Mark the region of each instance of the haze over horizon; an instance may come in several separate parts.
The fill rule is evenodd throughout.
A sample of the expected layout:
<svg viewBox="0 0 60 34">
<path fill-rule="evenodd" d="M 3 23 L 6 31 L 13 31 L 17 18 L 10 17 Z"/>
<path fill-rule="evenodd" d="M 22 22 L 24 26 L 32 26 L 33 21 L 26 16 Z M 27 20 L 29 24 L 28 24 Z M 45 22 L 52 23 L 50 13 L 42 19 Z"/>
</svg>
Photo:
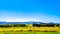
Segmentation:
<svg viewBox="0 0 60 34">
<path fill-rule="evenodd" d="M 31 21 L 44 22 L 51 22 L 60 23 L 60 0 L 0 0 L 0 21 L 14 22 L 20 22 Z"/>
</svg>

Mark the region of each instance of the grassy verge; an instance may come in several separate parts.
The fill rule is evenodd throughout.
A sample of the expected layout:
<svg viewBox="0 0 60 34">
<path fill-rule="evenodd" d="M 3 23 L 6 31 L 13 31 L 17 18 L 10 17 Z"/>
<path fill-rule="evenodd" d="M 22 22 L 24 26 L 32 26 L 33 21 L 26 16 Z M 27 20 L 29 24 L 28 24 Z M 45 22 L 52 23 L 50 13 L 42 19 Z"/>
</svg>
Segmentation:
<svg viewBox="0 0 60 34">
<path fill-rule="evenodd" d="M 11 32 L 5 31 L 7 32 L 0 32 L 0 34 L 60 34 L 60 32 L 38 32 L 26 31 L 21 32 L 15 31 L 16 32 L 12 31 L 9 31 Z"/>
</svg>

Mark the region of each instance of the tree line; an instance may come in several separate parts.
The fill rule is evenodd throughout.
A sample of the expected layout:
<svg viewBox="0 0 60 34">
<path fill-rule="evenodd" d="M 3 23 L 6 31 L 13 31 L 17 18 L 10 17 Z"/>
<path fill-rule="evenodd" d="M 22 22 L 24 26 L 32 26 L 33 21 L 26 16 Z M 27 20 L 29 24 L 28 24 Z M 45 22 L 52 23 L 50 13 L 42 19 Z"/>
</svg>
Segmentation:
<svg viewBox="0 0 60 34">
<path fill-rule="evenodd" d="M 54 26 L 59 27 L 60 27 L 60 24 L 32 24 L 31 28 L 32 27 L 56 27 Z M 4 25 L 0 25 L 0 27 L 29 27 L 29 25 L 23 24 L 2 24 Z"/>
</svg>

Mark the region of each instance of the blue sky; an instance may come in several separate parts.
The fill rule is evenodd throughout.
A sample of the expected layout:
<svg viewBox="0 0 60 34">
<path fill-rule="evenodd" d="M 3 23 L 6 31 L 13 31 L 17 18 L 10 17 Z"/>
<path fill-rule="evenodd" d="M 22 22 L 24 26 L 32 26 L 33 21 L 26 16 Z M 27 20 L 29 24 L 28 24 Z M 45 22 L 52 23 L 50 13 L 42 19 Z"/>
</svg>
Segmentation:
<svg viewBox="0 0 60 34">
<path fill-rule="evenodd" d="M 34 21 L 47 22 L 59 22 L 60 24 L 60 0 L 0 0 L 0 21 Z"/>
</svg>

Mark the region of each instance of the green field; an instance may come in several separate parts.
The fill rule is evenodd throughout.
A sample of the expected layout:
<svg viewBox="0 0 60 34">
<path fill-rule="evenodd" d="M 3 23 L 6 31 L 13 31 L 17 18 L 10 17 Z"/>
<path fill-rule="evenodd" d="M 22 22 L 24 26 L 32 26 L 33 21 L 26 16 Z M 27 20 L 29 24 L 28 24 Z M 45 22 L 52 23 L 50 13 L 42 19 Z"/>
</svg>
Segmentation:
<svg viewBox="0 0 60 34">
<path fill-rule="evenodd" d="M 60 32 L 37 32 L 25 31 L 21 32 L 17 31 L 13 32 L 15 31 L 6 32 L 8 31 L 4 32 L 0 32 L 0 34 L 60 34 Z"/>
</svg>

